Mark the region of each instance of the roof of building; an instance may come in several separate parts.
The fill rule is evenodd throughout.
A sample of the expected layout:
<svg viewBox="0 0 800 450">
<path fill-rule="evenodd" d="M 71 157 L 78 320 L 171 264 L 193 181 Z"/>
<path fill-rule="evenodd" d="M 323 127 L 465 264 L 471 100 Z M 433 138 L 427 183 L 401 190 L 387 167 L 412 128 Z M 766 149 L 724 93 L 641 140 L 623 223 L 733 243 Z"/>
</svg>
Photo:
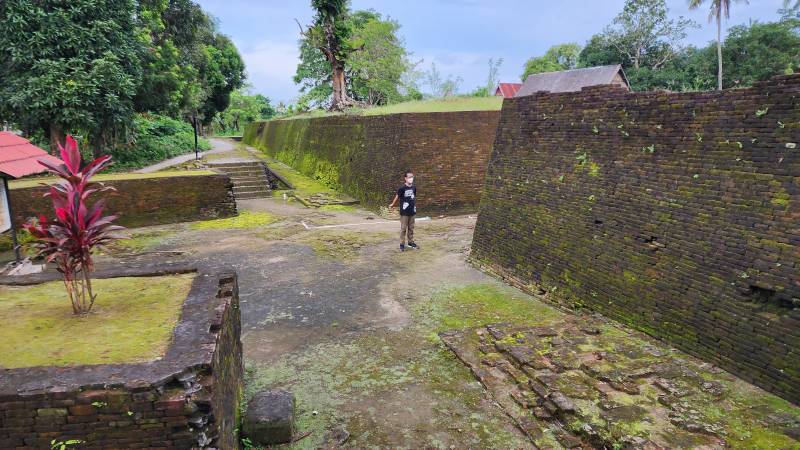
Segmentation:
<svg viewBox="0 0 800 450">
<path fill-rule="evenodd" d="M 523 83 L 499 83 L 497 88 L 495 92 L 495 95 L 501 94 L 503 98 L 508 98 L 513 97 L 517 94 L 518 90 L 522 87 Z"/>
<path fill-rule="evenodd" d="M 619 73 L 627 86 L 628 82 L 621 65 L 611 65 L 607 66 L 602 66 L 553 72 L 534 74 L 530 75 L 515 96 L 521 96 L 530 95 L 540 91 L 553 92 L 569 92 L 580 91 L 583 87 L 612 84 L 617 75 Z"/>
<path fill-rule="evenodd" d="M 0 173 L 15 178 L 38 173 L 44 172 L 48 170 L 37 161 L 42 160 L 47 160 L 56 165 L 61 164 L 60 160 L 50 155 L 44 150 L 30 143 L 28 140 L 9 132 L 0 131 Z"/>
</svg>

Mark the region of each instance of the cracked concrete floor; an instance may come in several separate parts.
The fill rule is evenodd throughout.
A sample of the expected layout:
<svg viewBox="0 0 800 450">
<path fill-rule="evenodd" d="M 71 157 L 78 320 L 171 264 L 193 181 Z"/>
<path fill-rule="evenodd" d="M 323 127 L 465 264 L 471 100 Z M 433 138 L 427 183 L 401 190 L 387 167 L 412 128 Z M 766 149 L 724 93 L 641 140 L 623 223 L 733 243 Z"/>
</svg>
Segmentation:
<svg viewBox="0 0 800 450">
<path fill-rule="evenodd" d="M 128 261 L 155 258 L 187 259 L 209 267 L 235 268 L 239 278 L 248 396 L 264 387 L 284 387 L 294 392 L 298 402 L 298 440 L 285 448 L 488 448 L 505 449 L 590 447 L 598 441 L 560 439 L 555 431 L 588 424 L 602 430 L 603 414 L 581 416 L 582 423 L 563 423 L 557 412 L 548 417 L 537 417 L 533 409 L 546 406 L 530 404 L 530 411 L 507 399 L 520 380 L 498 377 L 505 388 L 490 384 L 470 369 L 466 350 L 480 356 L 477 340 L 456 357 L 452 338 L 445 344 L 437 334 L 454 330 L 465 334 L 495 322 L 515 326 L 557 326 L 571 321 L 590 322 L 593 318 L 569 315 L 503 284 L 469 265 L 467 259 L 475 218 L 468 216 L 438 218 L 417 223 L 417 234 L 422 250 L 400 253 L 396 241 L 397 225 L 354 207 L 311 210 L 277 197 L 240 202 L 240 209 L 265 221 L 241 224 L 222 221 L 131 229 L 132 237 L 100 260 L 100 264 L 123 258 Z M 708 371 L 709 378 L 725 381 L 727 392 L 743 393 L 740 407 L 758 412 L 725 416 L 725 411 L 696 407 L 706 415 L 719 414 L 701 438 L 674 440 L 672 448 L 798 448 L 798 436 L 791 437 L 800 416 L 798 408 L 720 372 Z M 602 443 L 612 448 L 654 448 L 665 441 L 647 439 L 652 427 L 639 408 L 656 410 L 653 395 L 640 402 L 614 393 L 614 401 L 635 404 L 637 415 Z M 676 352 L 644 336 L 607 323 L 616 338 Z M 574 400 L 589 408 L 594 401 L 599 406 L 604 397 L 593 393 Z M 499 348 L 490 351 L 507 361 L 510 374 L 517 361 Z M 585 352 L 596 351 L 586 341 L 562 344 Z M 543 433 L 533 436 L 522 419 L 533 421 Z M 664 429 L 686 430 L 662 420 Z M 606 342 L 603 352 L 612 353 L 617 350 Z M 322 225 L 348 225 L 328 228 L 313 228 Z M 561 389 L 574 397 L 574 390 Z"/>
</svg>

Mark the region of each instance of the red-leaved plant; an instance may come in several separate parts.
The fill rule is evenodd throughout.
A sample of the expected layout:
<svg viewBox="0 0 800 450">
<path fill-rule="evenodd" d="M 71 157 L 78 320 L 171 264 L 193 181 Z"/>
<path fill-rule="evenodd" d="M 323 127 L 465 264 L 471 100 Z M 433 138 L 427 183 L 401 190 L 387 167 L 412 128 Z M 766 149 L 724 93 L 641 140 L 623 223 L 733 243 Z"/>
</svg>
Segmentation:
<svg viewBox="0 0 800 450">
<path fill-rule="evenodd" d="M 95 300 L 91 283 L 91 273 L 93 269 L 92 252 L 95 247 L 106 244 L 118 238 L 111 233 L 124 228 L 111 224 L 117 216 L 103 216 L 104 200 L 98 200 L 89 207 L 86 202 L 92 194 L 114 189 L 90 182 L 91 177 L 111 164 L 111 157 L 107 155 L 98 158 L 81 168 L 81 157 L 77 143 L 72 136 L 67 136 L 63 147 L 59 144 L 60 153 L 63 164 L 56 165 L 43 161 L 38 161 L 52 173 L 62 178 L 59 183 L 51 186 L 45 196 L 51 196 L 56 218 L 49 220 L 44 216 L 23 226 L 37 240 L 31 245 L 37 252 L 37 256 L 45 257 L 48 262 L 57 264 L 58 271 L 62 274 L 64 283 L 75 314 L 84 314 L 90 311 Z"/>
</svg>

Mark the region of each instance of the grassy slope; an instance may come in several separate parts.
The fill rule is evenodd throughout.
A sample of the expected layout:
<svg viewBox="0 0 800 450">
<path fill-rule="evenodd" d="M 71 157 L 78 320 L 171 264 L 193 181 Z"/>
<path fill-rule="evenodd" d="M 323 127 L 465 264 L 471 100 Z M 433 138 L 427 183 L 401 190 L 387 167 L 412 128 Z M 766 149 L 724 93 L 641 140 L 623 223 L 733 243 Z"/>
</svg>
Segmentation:
<svg viewBox="0 0 800 450">
<path fill-rule="evenodd" d="M 131 173 L 101 174 L 93 177 L 91 181 L 102 182 L 124 180 L 172 177 L 185 176 L 211 175 L 215 173 L 209 170 L 179 170 L 175 171 L 165 171 L 150 173 Z M 52 176 L 44 176 L 40 177 L 34 177 L 11 181 L 9 183 L 10 189 L 18 189 L 38 186 L 42 183 L 49 184 L 57 182 L 59 178 Z"/>
<path fill-rule="evenodd" d="M 169 343 L 183 303 L 189 291 L 194 274 L 146 278 L 118 278 L 92 280 L 97 299 L 90 315 L 74 316 L 61 281 L 25 287 L 0 286 L 0 315 L 5 323 L 0 329 L 0 368 L 14 368 L 50 365 L 61 366 L 148 361 L 162 357 Z"/>
<path fill-rule="evenodd" d="M 301 119 L 339 115 L 381 115 L 403 113 L 453 112 L 462 111 L 501 110 L 503 98 L 499 97 L 450 97 L 446 98 L 405 102 L 384 106 L 364 109 L 356 108 L 340 113 L 329 112 L 322 110 L 315 110 L 305 113 L 282 118 L 280 119 Z"/>
</svg>

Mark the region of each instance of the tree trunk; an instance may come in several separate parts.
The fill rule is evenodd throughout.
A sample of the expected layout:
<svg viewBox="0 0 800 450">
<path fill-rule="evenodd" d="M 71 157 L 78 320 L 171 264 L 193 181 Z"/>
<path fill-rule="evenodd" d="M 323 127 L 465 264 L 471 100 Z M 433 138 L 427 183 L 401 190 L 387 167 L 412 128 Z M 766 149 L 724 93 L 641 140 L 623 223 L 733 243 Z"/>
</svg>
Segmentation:
<svg viewBox="0 0 800 450">
<path fill-rule="evenodd" d="M 718 7 L 717 18 L 717 28 L 718 26 L 717 35 L 717 45 L 718 67 L 718 90 L 722 91 L 723 87 L 722 83 L 723 71 L 722 67 L 723 63 L 722 58 L 721 33 L 721 8 Z"/>
<path fill-rule="evenodd" d="M 331 109 L 339 111 L 350 105 L 350 102 L 346 92 L 346 83 L 344 62 L 335 59 L 331 61 L 332 73 L 332 83 L 333 97 L 331 107 Z"/>
<path fill-rule="evenodd" d="M 50 148 L 50 153 L 54 155 L 58 155 L 58 151 L 59 145 L 64 145 L 65 141 L 65 135 L 63 129 L 58 125 L 54 123 L 50 123 L 47 132 L 49 136 Z"/>
<path fill-rule="evenodd" d="M 91 139 L 90 146 L 92 150 L 93 157 L 97 158 L 107 153 L 107 142 L 108 142 L 106 133 L 101 131 L 95 136 Z"/>
</svg>

